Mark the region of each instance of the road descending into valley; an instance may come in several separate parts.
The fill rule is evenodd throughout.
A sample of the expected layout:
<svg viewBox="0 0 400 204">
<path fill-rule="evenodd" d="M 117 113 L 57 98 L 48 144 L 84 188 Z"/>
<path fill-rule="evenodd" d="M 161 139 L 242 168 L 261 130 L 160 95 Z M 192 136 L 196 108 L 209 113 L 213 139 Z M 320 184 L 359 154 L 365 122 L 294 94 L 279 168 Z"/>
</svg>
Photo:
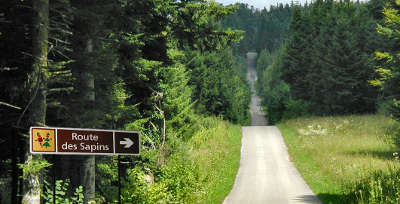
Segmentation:
<svg viewBox="0 0 400 204">
<path fill-rule="evenodd" d="M 242 204 L 246 203 L 251 204 L 275 204 L 308 203 L 317 204 L 321 203 L 305 182 L 289 158 L 286 145 L 278 128 L 274 126 L 267 126 L 267 122 L 260 104 L 260 99 L 256 94 L 254 87 L 254 83 L 257 78 L 255 67 L 255 63 L 256 53 L 248 53 L 248 77 L 252 90 L 252 100 L 250 105 L 251 117 L 251 126 L 242 127 L 243 132 L 240 167 L 236 178 L 234 186 L 229 195 L 225 199 L 224 204 Z"/>
</svg>

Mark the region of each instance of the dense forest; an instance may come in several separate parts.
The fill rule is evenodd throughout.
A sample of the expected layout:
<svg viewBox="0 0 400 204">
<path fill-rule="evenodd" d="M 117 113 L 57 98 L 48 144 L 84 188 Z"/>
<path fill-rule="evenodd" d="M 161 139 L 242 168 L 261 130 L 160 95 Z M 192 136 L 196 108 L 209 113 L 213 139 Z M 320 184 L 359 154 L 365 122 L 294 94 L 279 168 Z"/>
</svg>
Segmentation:
<svg viewBox="0 0 400 204">
<path fill-rule="evenodd" d="M 185 147 L 194 135 L 200 135 L 205 141 L 208 134 L 203 127 L 212 128 L 212 120 L 205 118 L 214 116 L 239 124 L 247 124 L 249 120 L 248 108 L 250 92 L 245 80 L 243 57 L 235 56 L 234 47 L 243 37 L 243 32 L 222 27 L 221 19 L 235 12 L 239 6 L 223 6 L 213 1 L 197 0 L 150 0 L 132 1 L 126 0 L 110 1 L 88 0 L 27 0 L 23 1 L 0 1 L 0 132 L 0 147 L 3 151 L 0 157 L 0 203 L 35 203 L 39 200 L 52 203 L 54 192 L 58 203 L 93 201 L 111 203 L 121 199 L 125 203 L 200 202 L 203 188 L 196 165 L 188 162 Z M 30 126 L 42 126 L 131 130 L 141 131 L 141 156 L 52 156 L 30 155 L 28 142 Z M 117 188 L 117 182 L 124 184 L 122 190 Z M 55 193 L 51 185 L 56 185 Z"/>
<path fill-rule="evenodd" d="M 373 1 L 363 2 L 322 0 L 301 6 L 295 6 L 293 10 L 287 37 L 278 49 L 266 49 L 261 52 L 258 59 L 258 89 L 268 113 L 268 119 L 272 124 L 284 119 L 305 115 L 332 115 L 373 113 L 377 111 L 393 114 L 396 109 L 396 92 L 394 86 L 396 79 L 396 69 L 392 66 L 395 47 L 395 21 L 397 13 L 397 5 L 392 1 Z"/>
<path fill-rule="evenodd" d="M 284 4 L 286 5 L 281 4 L 265 9 L 260 10 L 246 4 L 237 4 L 238 10 L 234 13 L 228 16 L 222 21 L 222 25 L 227 28 L 239 29 L 245 31 L 244 35 L 244 39 L 237 44 L 234 45 L 234 51 L 239 54 L 243 55 L 250 51 L 260 52 L 263 50 L 267 50 L 271 52 L 280 48 L 281 44 L 287 39 L 291 18 L 293 11 L 294 5 Z"/>
</svg>

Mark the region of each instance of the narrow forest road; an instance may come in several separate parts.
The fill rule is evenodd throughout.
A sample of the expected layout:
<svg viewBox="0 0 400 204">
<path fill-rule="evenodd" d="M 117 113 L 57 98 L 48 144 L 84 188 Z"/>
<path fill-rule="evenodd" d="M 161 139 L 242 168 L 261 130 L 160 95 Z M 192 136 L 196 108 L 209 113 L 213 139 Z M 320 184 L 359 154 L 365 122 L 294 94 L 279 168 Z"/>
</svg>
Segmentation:
<svg viewBox="0 0 400 204">
<path fill-rule="evenodd" d="M 267 122 L 260 104 L 260 99 L 256 94 L 254 87 L 254 83 L 257 78 L 255 67 L 255 63 L 256 53 L 248 53 L 249 64 L 248 69 L 248 79 L 252 87 L 252 100 L 250 106 L 252 126 L 243 127 L 242 145 L 240 166 L 233 188 L 223 204 L 242 204 L 246 203 L 251 204 L 275 204 L 298 203 L 321 203 L 305 182 L 289 158 L 286 145 L 278 128 L 274 126 L 266 126 Z"/>
</svg>

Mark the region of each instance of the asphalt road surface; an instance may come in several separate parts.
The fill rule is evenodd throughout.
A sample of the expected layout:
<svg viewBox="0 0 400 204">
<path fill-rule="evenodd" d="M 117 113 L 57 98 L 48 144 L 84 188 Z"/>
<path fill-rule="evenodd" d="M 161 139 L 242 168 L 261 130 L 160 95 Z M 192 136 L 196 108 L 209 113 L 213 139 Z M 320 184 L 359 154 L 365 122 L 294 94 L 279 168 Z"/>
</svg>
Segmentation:
<svg viewBox="0 0 400 204">
<path fill-rule="evenodd" d="M 305 182 L 291 161 L 285 144 L 282 136 L 278 128 L 274 126 L 267 126 L 267 121 L 265 120 L 264 113 L 260 105 L 260 99 L 255 93 L 253 83 L 257 79 L 254 66 L 255 54 L 248 54 L 249 61 L 248 78 L 253 92 L 250 106 L 251 114 L 251 122 L 252 126 L 243 127 L 242 145 L 240 167 L 235 182 L 234 186 L 227 198 L 225 199 L 224 204 L 259 204 L 275 204 L 308 203 L 317 204 L 321 203 Z"/>
</svg>

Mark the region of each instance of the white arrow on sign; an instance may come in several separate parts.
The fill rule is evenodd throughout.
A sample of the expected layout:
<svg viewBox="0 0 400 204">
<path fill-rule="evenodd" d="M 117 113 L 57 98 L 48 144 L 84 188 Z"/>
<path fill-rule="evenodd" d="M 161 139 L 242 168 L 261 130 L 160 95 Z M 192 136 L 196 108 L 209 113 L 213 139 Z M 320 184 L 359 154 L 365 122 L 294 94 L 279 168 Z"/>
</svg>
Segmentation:
<svg viewBox="0 0 400 204">
<path fill-rule="evenodd" d="M 130 148 L 134 143 L 131 139 L 127 138 L 122 138 L 126 141 L 120 141 L 121 146 L 122 145 L 125 145 L 124 148 Z"/>
</svg>

